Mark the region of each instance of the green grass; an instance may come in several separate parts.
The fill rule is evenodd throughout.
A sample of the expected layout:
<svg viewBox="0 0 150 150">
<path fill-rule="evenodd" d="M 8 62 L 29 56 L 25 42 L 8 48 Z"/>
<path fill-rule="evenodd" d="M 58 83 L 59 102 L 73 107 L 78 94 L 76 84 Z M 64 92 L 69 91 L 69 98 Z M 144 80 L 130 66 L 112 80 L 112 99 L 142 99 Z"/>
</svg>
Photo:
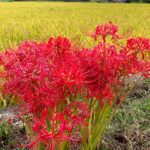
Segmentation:
<svg viewBox="0 0 150 150">
<path fill-rule="evenodd" d="M 116 116 L 115 115 L 111 123 L 108 128 L 106 134 L 104 135 L 103 142 L 100 144 L 104 145 L 104 150 L 106 150 L 106 148 L 108 148 L 107 150 L 110 150 L 112 145 L 114 149 L 134 149 L 149 150 L 150 146 L 149 136 L 150 134 L 150 125 L 149 127 L 150 121 L 150 98 L 131 100 L 127 102 L 127 103 L 122 106 L 122 108 L 118 109 Z"/>
<path fill-rule="evenodd" d="M 135 123 L 137 123 L 138 124 L 140 129 L 149 129 L 150 117 L 150 98 L 146 98 L 142 100 L 133 100 L 128 102 L 128 104 L 124 105 L 122 108 L 118 109 L 118 112 L 113 121 L 117 123 L 118 124 L 118 128 L 116 129 L 120 130 L 122 126 L 124 128 L 130 128 L 131 125 Z M 127 126 L 128 124 L 128 127 Z"/>
<path fill-rule="evenodd" d="M 69 37 L 72 40 L 77 37 L 80 37 L 83 42 L 87 42 L 88 38 L 85 39 L 84 37 L 88 32 L 93 30 L 97 24 L 106 22 L 111 21 L 118 25 L 120 30 L 120 33 L 124 33 L 128 30 L 132 30 L 132 34 L 135 36 L 143 36 L 150 37 L 150 29 L 149 31 L 150 23 L 150 5 L 146 4 L 110 4 L 88 3 L 76 3 L 54 2 L 12 2 L 10 3 L 0 3 L 0 50 L 2 50 L 16 46 L 19 43 L 24 40 L 29 40 L 31 39 L 35 41 L 47 40 L 51 36 L 56 36 L 61 35 Z"/>
</svg>

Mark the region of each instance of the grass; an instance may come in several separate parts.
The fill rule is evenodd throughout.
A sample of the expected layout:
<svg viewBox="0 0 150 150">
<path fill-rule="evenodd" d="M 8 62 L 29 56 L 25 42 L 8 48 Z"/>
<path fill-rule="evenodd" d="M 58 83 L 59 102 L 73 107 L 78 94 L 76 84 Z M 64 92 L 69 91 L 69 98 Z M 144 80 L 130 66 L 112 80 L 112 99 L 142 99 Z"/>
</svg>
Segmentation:
<svg viewBox="0 0 150 150">
<path fill-rule="evenodd" d="M 11 144 L 11 140 L 10 140 L 12 137 L 13 132 L 12 131 L 12 126 L 6 122 L 2 122 L 0 125 L 0 147 L 2 147 L 7 143 L 7 145 Z M 1 150 L 1 148 L 0 149 Z"/>
<path fill-rule="evenodd" d="M 138 92 L 135 88 L 134 91 L 135 98 L 132 93 L 118 110 L 107 130 L 107 132 L 104 136 L 103 144 L 101 145 L 106 145 L 103 147 L 110 147 L 107 149 L 111 149 L 113 145 L 113 149 L 126 149 L 149 150 L 150 148 L 150 143 L 149 139 L 150 131 L 150 125 L 149 127 L 150 121 L 150 91 L 147 89 L 150 89 L 150 79 L 146 80 L 141 84 L 136 87 L 138 90 Z M 142 98 L 138 98 L 140 93 Z M 145 94 L 143 93 L 147 93 L 147 95 Z"/>
<path fill-rule="evenodd" d="M 111 144 L 115 150 L 116 149 L 129 149 L 149 150 L 150 146 L 149 136 L 150 134 L 150 126 L 149 128 L 150 120 L 150 97 L 142 100 L 140 99 L 133 100 L 127 103 L 121 108 L 118 111 L 116 115 L 113 119 L 108 129 L 108 132 L 105 134 L 103 142 L 104 147 L 108 148 L 108 150 L 112 149 Z"/>
<path fill-rule="evenodd" d="M 146 4 L 109 4 L 87 3 L 76 3 L 54 2 L 13 2 L 9 3 L 0 3 L 0 50 L 4 50 L 15 46 L 19 43 L 24 40 L 29 40 L 31 39 L 35 41 L 47 40 L 51 36 L 56 36 L 61 35 L 69 37 L 71 40 L 75 40 L 79 36 L 83 42 L 83 44 L 90 40 L 89 38 L 83 39 L 88 32 L 93 30 L 97 24 L 106 22 L 111 21 L 119 26 L 120 32 L 124 33 L 128 30 L 132 30 L 132 35 L 137 36 L 141 36 L 150 37 L 150 32 L 149 28 L 150 24 L 150 5 Z"/>
</svg>

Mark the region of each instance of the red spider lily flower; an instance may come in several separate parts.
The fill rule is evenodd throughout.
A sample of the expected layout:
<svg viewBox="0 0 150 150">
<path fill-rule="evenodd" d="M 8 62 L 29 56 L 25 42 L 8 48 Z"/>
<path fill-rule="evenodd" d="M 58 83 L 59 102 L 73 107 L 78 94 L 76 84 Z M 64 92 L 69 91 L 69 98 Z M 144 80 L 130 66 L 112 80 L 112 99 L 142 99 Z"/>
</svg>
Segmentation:
<svg viewBox="0 0 150 150">
<path fill-rule="evenodd" d="M 118 27 L 115 25 L 111 23 L 113 22 L 109 22 L 109 23 L 102 25 L 97 26 L 96 30 L 96 34 L 99 35 L 115 35 L 118 30 Z"/>
<path fill-rule="evenodd" d="M 54 57 L 59 56 L 60 58 L 60 56 L 65 54 L 71 50 L 71 44 L 69 40 L 67 38 L 57 37 L 56 39 L 52 38 L 49 39 L 48 43 L 48 47 L 53 55 Z"/>
<path fill-rule="evenodd" d="M 94 38 L 96 41 L 99 35 L 100 36 L 101 36 L 104 43 L 106 42 L 106 36 L 111 35 L 113 40 L 115 40 L 119 38 L 116 34 L 118 30 L 118 27 L 111 22 L 109 22 L 109 23 L 101 25 L 98 25 L 96 28 L 94 33 L 90 34 L 90 36 Z"/>
<path fill-rule="evenodd" d="M 42 119 L 38 121 L 35 122 L 33 126 L 33 129 L 37 135 L 35 140 L 29 145 L 32 149 L 37 142 L 42 142 L 47 148 L 45 149 L 51 150 L 55 149 L 54 143 L 54 139 L 56 143 L 57 142 L 58 146 L 64 139 L 66 142 L 70 142 L 70 140 L 72 137 L 71 132 L 73 129 L 74 128 L 79 125 L 85 126 L 86 124 L 86 120 L 89 116 L 88 107 L 87 105 L 81 102 L 77 102 L 73 103 L 71 102 L 62 113 L 59 113 L 53 112 L 49 119 L 50 128 L 49 132 L 48 129 L 46 127 L 46 113 L 42 114 L 44 115 Z M 56 122 L 60 122 L 58 123 L 56 125 Z"/>
<path fill-rule="evenodd" d="M 137 38 L 132 38 L 127 40 L 127 46 L 129 49 L 138 50 L 144 51 L 145 50 L 150 50 L 150 40 L 146 38 L 139 37 Z"/>
<path fill-rule="evenodd" d="M 74 58 L 72 58 L 72 61 L 69 57 L 70 60 L 69 61 L 67 60 L 64 61 L 63 64 L 60 65 L 60 64 L 57 65 L 55 70 L 53 71 L 52 76 L 53 80 L 52 84 L 56 91 L 63 90 L 60 92 L 64 93 L 69 94 L 76 94 L 80 89 L 83 85 L 83 81 L 84 77 L 82 73 L 78 62 L 73 61 Z M 64 92 L 65 91 L 67 92 Z"/>
<path fill-rule="evenodd" d="M 139 37 L 137 38 L 131 38 L 127 40 L 126 48 L 127 47 L 129 49 L 134 51 L 135 52 L 141 52 L 142 56 L 142 59 L 144 59 L 144 53 L 146 52 L 150 52 L 150 40 L 146 38 Z"/>
</svg>

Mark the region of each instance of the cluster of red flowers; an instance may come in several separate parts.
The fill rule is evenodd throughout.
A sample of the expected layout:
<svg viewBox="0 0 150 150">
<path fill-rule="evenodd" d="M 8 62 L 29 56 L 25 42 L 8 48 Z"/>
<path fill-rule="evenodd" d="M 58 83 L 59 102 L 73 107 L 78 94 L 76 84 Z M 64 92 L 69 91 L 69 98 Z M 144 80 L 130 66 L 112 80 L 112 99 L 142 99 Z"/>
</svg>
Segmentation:
<svg viewBox="0 0 150 150">
<path fill-rule="evenodd" d="M 12 94 L 22 100 L 26 113 L 31 113 L 33 116 L 33 130 L 37 136 L 31 145 L 32 146 L 39 142 L 43 143 L 47 149 L 52 150 L 64 140 L 70 142 L 75 131 L 82 127 L 85 127 L 89 118 L 90 109 L 89 100 L 97 99 L 101 108 L 105 102 L 109 104 L 114 100 L 125 84 L 126 79 L 131 75 L 138 75 L 146 77 L 149 77 L 150 73 L 150 61 L 145 60 L 145 53 L 150 52 L 150 40 L 143 38 L 135 38 L 127 39 L 125 44 L 119 47 L 114 44 L 107 43 L 106 37 L 110 35 L 117 40 L 118 39 L 116 33 L 118 30 L 117 26 L 116 26 L 111 23 L 97 26 L 96 31 L 91 35 L 95 38 L 102 35 L 102 42 L 100 42 L 94 47 L 90 49 L 86 48 L 78 49 L 66 38 L 60 37 L 54 38 L 50 38 L 48 42 L 43 42 L 39 43 L 28 41 L 21 43 L 18 48 L 6 51 L 0 55 L 1 74 L 0 74 L 3 81 L 2 88 L 2 92 L 6 94 Z M 140 52 L 144 57 L 139 57 Z"/>
<path fill-rule="evenodd" d="M 111 23 L 113 22 L 110 22 L 106 24 L 99 25 L 96 27 L 95 32 L 94 31 L 91 35 L 96 41 L 98 37 L 101 36 L 102 37 L 102 41 L 105 43 L 106 42 L 106 38 L 108 35 L 112 37 L 113 40 L 116 40 L 120 37 L 116 34 L 118 30 L 118 27 L 115 25 Z"/>
</svg>

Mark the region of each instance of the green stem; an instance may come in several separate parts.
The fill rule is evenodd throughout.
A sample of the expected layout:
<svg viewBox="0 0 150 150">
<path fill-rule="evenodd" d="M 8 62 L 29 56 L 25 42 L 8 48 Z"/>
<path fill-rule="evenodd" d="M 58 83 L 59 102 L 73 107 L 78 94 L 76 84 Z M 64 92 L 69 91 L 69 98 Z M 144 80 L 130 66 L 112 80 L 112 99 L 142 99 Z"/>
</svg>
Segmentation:
<svg viewBox="0 0 150 150">
<path fill-rule="evenodd" d="M 109 118 L 108 116 L 111 109 L 111 106 L 106 106 L 106 108 L 104 108 L 103 115 L 101 115 L 102 119 L 101 117 L 100 119 L 97 123 L 96 127 L 96 131 L 93 135 L 92 142 L 91 140 L 90 146 L 90 150 L 93 150 L 95 147 L 97 143 L 101 138 L 103 134 L 107 124 L 109 121 L 108 122 Z"/>
<path fill-rule="evenodd" d="M 96 119 L 94 120 L 94 124 L 93 129 L 92 136 L 88 144 L 89 146 L 88 150 L 89 148 L 89 150 L 93 150 L 96 145 L 98 141 L 101 137 L 104 131 L 106 124 L 106 120 L 108 119 L 108 115 L 112 107 L 110 104 L 110 106 L 106 104 L 105 104 L 102 109 L 102 111 L 101 109 L 97 115 Z"/>
</svg>

